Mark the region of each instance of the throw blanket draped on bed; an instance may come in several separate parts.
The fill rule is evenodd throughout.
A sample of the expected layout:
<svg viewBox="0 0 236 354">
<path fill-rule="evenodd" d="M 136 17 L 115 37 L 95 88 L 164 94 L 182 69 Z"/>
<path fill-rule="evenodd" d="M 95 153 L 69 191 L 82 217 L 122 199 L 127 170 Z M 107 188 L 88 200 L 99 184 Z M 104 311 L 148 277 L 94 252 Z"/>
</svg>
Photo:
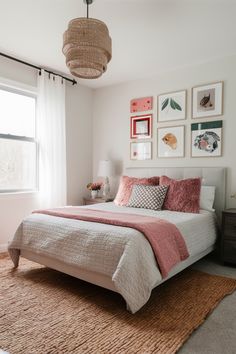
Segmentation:
<svg viewBox="0 0 236 354">
<path fill-rule="evenodd" d="M 95 222 L 113 225 L 133 228 L 143 233 L 150 243 L 151 245 L 161 272 L 163 278 L 167 277 L 171 269 L 179 262 L 186 259 L 189 255 L 184 239 L 177 227 L 173 224 L 165 220 L 157 218 L 132 214 L 127 214 L 110 212 L 98 210 L 87 209 L 83 209 L 75 207 L 68 207 L 64 208 L 59 208 L 44 210 L 38 210 L 33 212 L 36 213 L 44 214 L 53 216 L 92 222 Z"/>
</svg>

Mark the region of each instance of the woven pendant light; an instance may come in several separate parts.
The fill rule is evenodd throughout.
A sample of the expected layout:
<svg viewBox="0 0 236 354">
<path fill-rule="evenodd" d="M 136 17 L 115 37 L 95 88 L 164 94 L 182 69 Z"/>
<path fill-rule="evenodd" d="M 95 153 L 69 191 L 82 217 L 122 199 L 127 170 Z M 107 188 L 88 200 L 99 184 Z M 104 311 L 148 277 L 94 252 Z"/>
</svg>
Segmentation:
<svg viewBox="0 0 236 354">
<path fill-rule="evenodd" d="M 105 23 L 99 20 L 88 17 L 88 9 L 93 0 L 83 0 L 87 5 L 87 17 L 77 18 L 70 21 L 67 30 L 63 36 L 63 52 L 66 57 L 66 63 L 72 75 L 78 77 L 88 79 L 94 79 L 99 77 L 106 71 L 108 62 L 111 60 L 112 55 L 111 40 L 108 29 Z"/>
</svg>

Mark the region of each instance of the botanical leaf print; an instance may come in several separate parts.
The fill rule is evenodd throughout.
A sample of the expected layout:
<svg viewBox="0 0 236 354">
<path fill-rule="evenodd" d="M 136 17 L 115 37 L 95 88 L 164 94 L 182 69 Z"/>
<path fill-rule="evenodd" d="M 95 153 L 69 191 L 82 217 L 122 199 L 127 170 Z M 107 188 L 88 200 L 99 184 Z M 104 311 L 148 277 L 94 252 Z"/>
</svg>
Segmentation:
<svg viewBox="0 0 236 354">
<path fill-rule="evenodd" d="M 174 100 L 173 101 L 175 105 L 175 108 L 180 111 L 182 111 L 182 109 L 180 105 Z"/>
<path fill-rule="evenodd" d="M 175 110 L 178 109 L 176 110 L 182 111 L 182 109 L 178 103 L 173 99 L 171 97 L 170 104 L 171 108 Z"/>
<path fill-rule="evenodd" d="M 177 109 L 175 107 L 175 102 L 171 97 L 170 101 L 170 105 L 173 110 Z"/>
<path fill-rule="evenodd" d="M 182 110 L 181 106 L 173 99 L 171 98 L 167 98 L 162 102 L 162 106 L 161 110 L 163 111 L 169 104 L 170 106 L 173 110 L 177 110 L 182 111 Z"/>
<path fill-rule="evenodd" d="M 163 111 L 167 106 L 169 102 L 169 98 L 167 98 L 163 101 L 161 110 Z"/>
</svg>

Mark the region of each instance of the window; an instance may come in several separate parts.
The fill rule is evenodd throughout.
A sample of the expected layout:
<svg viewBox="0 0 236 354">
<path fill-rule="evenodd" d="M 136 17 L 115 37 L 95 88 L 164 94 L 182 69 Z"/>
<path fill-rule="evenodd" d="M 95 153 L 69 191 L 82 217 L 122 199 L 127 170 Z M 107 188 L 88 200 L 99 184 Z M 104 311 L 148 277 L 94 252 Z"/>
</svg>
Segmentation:
<svg viewBox="0 0 236 354">
<path fill-rule="evenodd" d="M 14 90 L 2 88 L 0 86 L 0 192 L 9 192 L 33 190 L 37 189 L 37 153 L 36 130 L 36 97 L 23 91 Z"/>
</svg>

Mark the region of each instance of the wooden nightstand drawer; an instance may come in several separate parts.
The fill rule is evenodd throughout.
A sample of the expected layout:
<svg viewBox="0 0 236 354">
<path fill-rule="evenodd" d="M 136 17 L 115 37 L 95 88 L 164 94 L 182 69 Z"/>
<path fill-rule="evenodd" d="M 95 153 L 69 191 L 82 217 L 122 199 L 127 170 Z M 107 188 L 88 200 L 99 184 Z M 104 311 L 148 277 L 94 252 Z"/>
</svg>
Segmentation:
<svg viewBox="0 0 236 354">
<path fill-rule="evenodd" d="M 236 263 L 236 241 L 226 241 L 224 242 L 223 251 L 223 255 L 224 261 L 229 262 Z"/>
<path fill-rule="evenodd" d="M 224 226 L 224 234 L 225 238 L 234 238 L 236 241 L 236 217 L 227 215 L 226 217 L 225 215 Z"/>
<path fill-rule="evenodd" d="M 227 262 L 234 263 L 236 264 L 236 209 L 228 209 L 222 212 L 222 230 L 221 251 L 221 258 L 223 262 Z"/>
</svg>

